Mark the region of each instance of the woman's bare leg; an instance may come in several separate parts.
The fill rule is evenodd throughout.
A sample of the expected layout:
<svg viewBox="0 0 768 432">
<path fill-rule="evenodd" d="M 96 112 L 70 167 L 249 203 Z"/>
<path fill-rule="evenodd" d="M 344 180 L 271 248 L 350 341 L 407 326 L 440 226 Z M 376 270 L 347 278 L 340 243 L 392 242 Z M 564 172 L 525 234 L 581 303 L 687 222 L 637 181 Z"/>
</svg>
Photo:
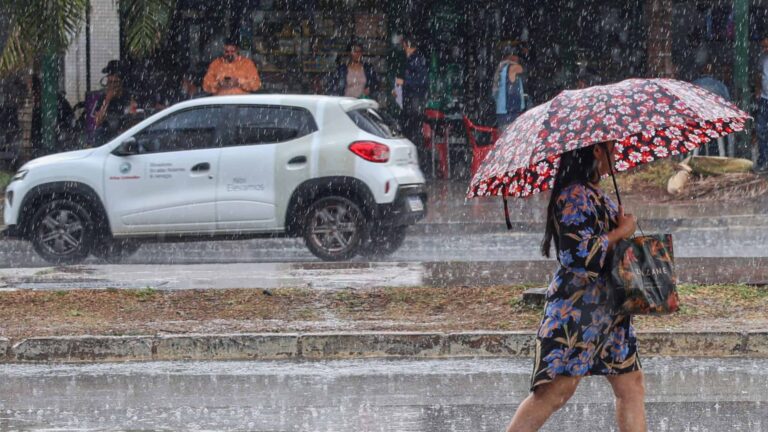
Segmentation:
<svg viewBox="0 0 768 432">
<path fill-rule="evenodd" d="M 581 378 L 575 377 L 557 376 L 552 382 L 538 386 L 535 392 L 531 393 L 521 404 L 518 408 L 512 420 L 507 428 L 507 432 L 535 432 L 545 423 L 552 414 L 563 406 L 568 401 L 575 391 Z"/>
<path fill-rule="evenodd" d="M 647 428 L 644 404 L 644 376 L 642 371 L 640 370 L 620 375 L 606 377 L 612 386 L 615 397 L 616 413 L 617 422 L 620 432 L 646 432 Z"/>
</svg>

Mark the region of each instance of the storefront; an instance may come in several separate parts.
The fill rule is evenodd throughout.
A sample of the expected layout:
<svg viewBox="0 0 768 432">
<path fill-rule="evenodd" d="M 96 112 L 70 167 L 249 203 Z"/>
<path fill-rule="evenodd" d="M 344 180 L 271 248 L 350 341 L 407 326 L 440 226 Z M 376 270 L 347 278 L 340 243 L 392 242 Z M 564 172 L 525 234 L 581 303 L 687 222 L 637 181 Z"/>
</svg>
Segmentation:
<svg viewBox="0 0 768 432">
<path fill-rule="evenodd" d="M 365 60 L 378 72 L 380 91 L 374 97 L 388 110 L 397 111 L 391 92 L 395 75 L 404 61 L 397 37 L 405 33 L 415 35 L 430 65 L 430 107 L 448 113 L 461 113 L 482 124 L 492 124 L 494 104 L 490 94 L 494 73 L 504 47 L 514 46 L 526 69 L 526 91 L 533 105 L 546 101 L 564 89 L 649 75 L 650 2 L 645 0 L 564 2 L 557 0 L 522 0 L 512 3 L 502 0 L 467 2 L 456 0 L 310 0 L 299 2 L 284 0 L 229 0 L 215 4 L 202 0 L 179 0 L 168 32 L 156 56 L 134 64 L 135 92 L 150 100 L 152 94 L 173 92 L 183 72 L 193 68 L 202 74 L 210 61 L 220 55 L 225 38 L 238 39 L 243 53 L 254 60 L 261 74 L 264 92 L 330 94 L 329 79 L 339 65 L 347 60 L 348 45 L 354 41 L 364 46 Z M 672 29 L 668 39 L 669 75 L 690 81 L 700 73 L 703 63 L 714 63 L 718 77 L 732 87 L 734 42 L 733 1 L 667 0 Z M 752 65 L 759 52 L 756 38 L 768 30 L 765 25 L 766 9 L 758 0 L 750 3 L 750 28 Z"/>
<path fill-rule="evenodd" d="M 431 67 L 433 106 L 477 112 L 488 96 L 493 73 L 504 45 L 516 46 L 526 65 L 533 102 L 540 102 L 575 82 L 577 75 L 591 74 L 603 81 L 643 74 L 644 48 L 643 0 L 616 2 L 594 0 L 566 6 L 558 0 L 509 2 L 500 0 L 480 2 L 421 0 L 378 1 L 372 0 L 319 0 L 296 2 L 285 0 L 231 0 L 216 4 L 200 0 L 180 0 L 162 49 L 151 61 L 143 62 L 143 66 L 162 70 L 165 75 L 176 77 L 191 66 L 201 69 L 220 54 L 223 40 L 231 36 L 240 41 L 242 52 L 256 62 L 264 82 L 264 91 L 282 93 L 328 93 L 327 78 L 346 57 L 349 42 L 356 41 L 364 46 L 365 60 L 373 65 L 380 78 L 381 97 L 385 103 L 402 56 L 396 37 L 406 32 L 417 36 Z"/>
<path fill-rule="evenodd" d="M 327 93 L 328 77 L 345 58 L 351 41 L 361 43 L 365 52 L 365 61 L 371 63 L 383 79 L 387 74 L 392 45 L 388 30 L 387 11 L 380 8 L 383 3 L 372 0 L 348 1 L 336 0 L 296 2 L 282 0 L 232 0 L 218 4 L 197 0 L 182 0 L 178 4 L 160 55 L 145 64 L 154 69 L 161 69 L 166 75 L 179 77 L 182 72 L 191 68 L 204 72 L 208 64 L 222 52 L 223 41 L 229 37 L 239 41 L 242 54 L 249 57 L 256 63 L 263 82 L 263 91 L 273 93 Z"/>
</svg>

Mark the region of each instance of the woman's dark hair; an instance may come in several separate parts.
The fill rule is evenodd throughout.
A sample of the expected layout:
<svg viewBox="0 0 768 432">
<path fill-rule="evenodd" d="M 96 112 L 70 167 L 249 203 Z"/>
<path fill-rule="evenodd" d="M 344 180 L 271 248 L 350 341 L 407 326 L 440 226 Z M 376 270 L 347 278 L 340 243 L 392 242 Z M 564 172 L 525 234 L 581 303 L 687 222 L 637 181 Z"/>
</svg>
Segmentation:
<svg viewBox="0 0 768 432">
<path fill-rule="evenodd" d="M 598 181 L 599 177 L 593 146 L 587 146 L 561 155 L 559 167 L 556 174 L 554 184 L 551 191 L 551 195 L 547 209 L 545 233 L 541 246 L 542 255 L 548 258 L 550 257 L 550 248 L 552 240 L 556 233 L 555 206 L 559 196 L 564 189 L 573 184 L 585 184 Z M 555 248 L 559 253 L 557 242 L 555 242 Z M 601 143 L 596 145 L 605 145 Z"/>
</svg>

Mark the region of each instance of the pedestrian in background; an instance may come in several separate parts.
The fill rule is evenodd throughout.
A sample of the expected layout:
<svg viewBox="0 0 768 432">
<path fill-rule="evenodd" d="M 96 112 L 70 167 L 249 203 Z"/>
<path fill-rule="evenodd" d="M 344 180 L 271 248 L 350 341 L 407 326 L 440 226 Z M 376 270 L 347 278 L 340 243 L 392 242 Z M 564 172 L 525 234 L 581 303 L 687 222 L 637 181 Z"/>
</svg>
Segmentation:
<svg viewBox="0 0 768 432">
<path fill-rule="evenodd" d="M 339 65 L 334 75 L 331 85 L 331 94 L 356 98 L 362 97 L 375 99 L 375 93 L 377 89 L 378 78 L 372 65 L 362 61 L 363 55 L 363 48 L 361 44 L 357 43 L 352 43 L 349 47 L 349 58 L 347 62 Z"/>
<path fill-rule="evenodd" d="M 216 59 L 211 63 L 205 76 L 203 82 L 203 89 L 208 93 L 215 95 L 235 95 L 253 93 L 261 88 L 261 81 L 255 64 L 250 59 L 240 55 L 237 42 L 233 40 L 227 40 L 224 45 L 224 49 L 223 56 Z"/>
<path fill-rule="evenodd" d="M 768 35 L 761 39 L 760 45 L 762 50 L 758 65 L 759 75 L 757 81 L 757 87 L 758 105 L 756 119 L 756 128 L 758 144 L 758 156 L 755 167 L 755 171 L 760 172 L 768 172 Z"/>
<path fill-rule="evenodd" d="M 396 79 L 396 85 L 402 86 L 403 108 L 401 112 L 401 123 L 404 135 L 416 145 L 417 149 L 420 168 L 424 174 L 428 176 L 431 158 L 428 151 L 425 147 L 422 131 L 429 84 L 427 60 L 418 47 L 413 36 L 404 36 L 401 43 L 406 55 L 405 67 Z"/>
<path fill-rule="evenodd" d="M 492 88 L 492 95 L 495 101 L 497 122 L 497 127 L 501 132 L 518 117 L 526 109 L 525 96 L 525 90 L 524 81 L 522 75 L 524 71 L 519 59 L 512 46 L 505 46 L 502 53 L 503 58 L 496 69 L 494 76 Z"/>
<path fill-rule="evenodd" d="M 106 74 L 106 83 L 104 92 L 96 104 L 94 113 L 95 125 L 96 143 L 101 145 L 114 137 L 126 127 L 126 114 L 129 114 L 131 109 L 135 108 L 135 104 L 124 88 L 122 77 L 123 73 L 119 60 L 110 60 L 106 67 L 102 69 L 102 73 Z"/>
<path fill-rule="evenodd" d="M 692 83 L 709 91 L 723 98 L 727 101 L 730 101 L 730 95 L 727 86 L 721 81 L 714 77 L 713 71 L 714 67 L 711 63 L 706 63 L 701 69 L 702 73 L 700 77 L 693 81 Z M 719 156 L 725 156 L 734 157 L 735 149 L 734 135 L 732 134 L 727 136 L 728 142 L 728 150 L 726 153 L 725 138 L 721 137 L 717 138 Z M 697 147 L 693 152 L 694 155 L 698 155 L 702 147 Z"/>
</svg>

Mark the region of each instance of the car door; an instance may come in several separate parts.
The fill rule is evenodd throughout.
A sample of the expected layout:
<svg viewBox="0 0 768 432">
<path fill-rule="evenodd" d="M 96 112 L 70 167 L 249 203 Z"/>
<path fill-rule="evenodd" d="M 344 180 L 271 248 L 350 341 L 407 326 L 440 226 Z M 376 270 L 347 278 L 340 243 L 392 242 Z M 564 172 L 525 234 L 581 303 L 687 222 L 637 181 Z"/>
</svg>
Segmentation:
<svg viewBox="0 0 768 432">
<path fill-rule="evenodd" d="M 224 108 L 220 106 L 202 106 L 176 112 L 159 120 L 133 135 L 137 143 L 138 154 L 126 156 L 108 155 L 105 165 L 105 193 L 113 231 L 117 234 L 128 234 L 182 232 L 200 233 L 216 230 L 215 199 L 218 162 L 221 142 L 220 125 Z"/>
<path fill-rule="evenodd" d="M 276 206 L 288 200 L 292 189 L 288 190 L 291 184 L 297 184 L 309 177 L 308 162 L 310 156 L 311 136 L 317 129 L 314 119 L 309 111 L 304 108 L 272 105 L 242 105 L 228 108 L 228 112 L 223 121 L 225 132 L 219 163 L 219 176 L 216 195 L 218 228 L 227 231 L 256 231 L 281 229 L 284 221 L 276 220 Z"/>
</svg>

